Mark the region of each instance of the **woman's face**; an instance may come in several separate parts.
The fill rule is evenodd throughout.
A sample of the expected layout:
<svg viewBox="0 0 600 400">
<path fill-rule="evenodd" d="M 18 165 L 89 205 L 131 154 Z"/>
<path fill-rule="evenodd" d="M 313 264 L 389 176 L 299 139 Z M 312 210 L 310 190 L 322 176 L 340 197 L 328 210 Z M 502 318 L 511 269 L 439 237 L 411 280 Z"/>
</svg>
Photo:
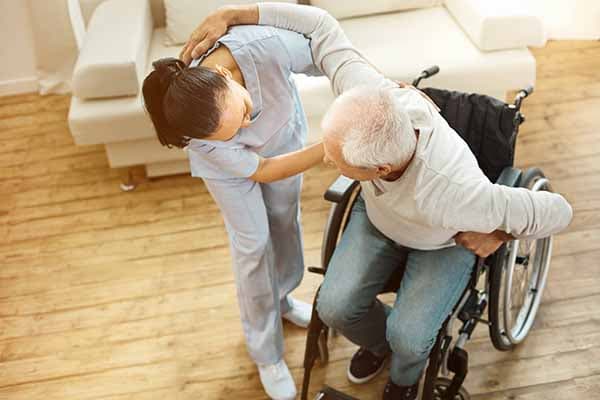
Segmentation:
<svg viewBox="0 0 600 400">
<path fill-rule="evenodd" d="M 220 124 L 218 129 L 206 139 L 211 140 L 227 141 L 233 137 L 239 129 L 250 125 L 253 106 L 249 92 L 241 85 L 233 79 L 228 69 L 217 65 L 217 72 L 226 77 L 228 84 L 228 89 L 222 98 L 223 103 L 222 105 L 223 109 Z"/>
</svg>

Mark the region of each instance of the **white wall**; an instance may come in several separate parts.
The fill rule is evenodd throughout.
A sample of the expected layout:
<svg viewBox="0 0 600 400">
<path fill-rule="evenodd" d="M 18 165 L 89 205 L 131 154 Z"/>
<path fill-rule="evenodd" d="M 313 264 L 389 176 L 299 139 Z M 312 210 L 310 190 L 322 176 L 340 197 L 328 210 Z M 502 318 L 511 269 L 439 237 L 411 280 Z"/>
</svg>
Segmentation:
<svg viewBox="0 0 600 400">
<path fill-rule="evenodd" d="M 38 86 L 36 69 L 34 43 L 30 18 L 27 2 L 22 0 L 0 0 L 0 96 L 5 95 L 37 91 Z"/>
</svg>

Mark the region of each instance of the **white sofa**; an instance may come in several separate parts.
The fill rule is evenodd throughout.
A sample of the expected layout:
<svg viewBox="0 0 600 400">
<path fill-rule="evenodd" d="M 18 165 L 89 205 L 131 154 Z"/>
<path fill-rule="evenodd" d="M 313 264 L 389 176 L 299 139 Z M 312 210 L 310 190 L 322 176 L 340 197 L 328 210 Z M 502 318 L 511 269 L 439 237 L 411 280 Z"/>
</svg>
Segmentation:
<svg viewBox="0 0 600 400">
<path fill-rule="evenodd" d="M 546 41 L 541 21 L 518 7 L 518 0 L 497 0 L 503 5 L 491 7 L 489 1 L 473 0 L 429 0 L 430 7 L 373 15 L 355 15 L 347 10 L 348 4 L 359 5 L 352 10 L 364 14 L 369 12 L 368 5 L 384 0 L 354 0 L 342 2 L 333 0 L 314 0 L 313 4 L 329 9 L 334 16 L 351 18 L 340 19 L 341 25 L 355 45 L 390 78 L 409 81 L 425 68 L 437 63 L 442 71 L 436 76 L 423 82 L 423 86 L 432 86 L 483 93 L 502 98 L 509 92 L 535 82 L 535 60 L 526 46 L 543 46 Z M 68 120 L 75 142 L 79 145 L 104 144 L 111 168 L 145 165 L 148 177 L 189 172 L 185 151 L 162 147 L 156 138 L 153 127 L 143 108 L 141 90 L 143 79 L 151 69 L 151 62 L 162 57 L 177 56 L 181 46 L 165 46 L 165 16 L 163 0 L 95 0 L 99 4 L 90 14 L 73 77 L 73 94 Z M 319 121 L 333 97 L 326 77 L 309 77 L 298 75 L 297 80 L 303 104 L 310 121 L 312 140 L 319 135 Z M 204 15 L 196 15 L 199 23 Z"/>
</svg>

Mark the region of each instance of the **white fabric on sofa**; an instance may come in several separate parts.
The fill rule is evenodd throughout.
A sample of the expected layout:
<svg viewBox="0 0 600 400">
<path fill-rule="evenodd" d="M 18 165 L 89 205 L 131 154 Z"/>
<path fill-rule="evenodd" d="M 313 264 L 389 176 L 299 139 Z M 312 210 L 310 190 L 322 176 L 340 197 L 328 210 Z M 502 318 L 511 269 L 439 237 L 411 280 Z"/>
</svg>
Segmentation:
<svg viewBox="0 0 600 400">
<path fill-rule="evenodd" d="M 480 49 L 486 51 L 532 46 L 545 46 L 546 37 L 542 21 L 521 1 L 515 0 L 490 1 L 478 0 L 445 0 L 446 7 L 463 29 Z"/>
<path fill-rule="evenodd" d="M 153 29 L 153 22 L 148 0 L 129 0 L 125 2 L 118 0 L 108 0 L 98 6 L 90 21 L 85 37 L 83 45 L 73 73 L 73 94 L 81 99 L 101 98 L 136 95 L 140 90 L 145 74 L 148 46 Z"/>
<path fill-rule="evenodd" d="M 311 0 L 309 4 L 327 10 L 331 15 L 338 19 L 348 18 L 356 16 L 362 16 L 381 13 L 385 13 L 413 9 L 426 8 L 436 6 L 441 4 L 443 0 L 346 0 L 342 1 L 338 0 Z"/>
<path fill-rule="evenodd" d="M 173 45 L 182 44 L 186 42 L 190 35 L 202 20 L 202 18 L 221 6 L 231 4 L 247 4 L 256 3 L 257 0 L 163 0 L 165 8 L 167 35 L 165 45 Z M 296 0 L 276 0 L 274 1 L 296 3 Z"/>
</svg>

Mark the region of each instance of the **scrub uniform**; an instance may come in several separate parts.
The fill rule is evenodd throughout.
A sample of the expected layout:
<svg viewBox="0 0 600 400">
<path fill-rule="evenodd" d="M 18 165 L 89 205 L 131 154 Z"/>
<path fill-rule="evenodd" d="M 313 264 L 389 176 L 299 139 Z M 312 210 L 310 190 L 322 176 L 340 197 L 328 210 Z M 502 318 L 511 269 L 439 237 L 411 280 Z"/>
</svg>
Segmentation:
<svg viewBox="0 0 600 400">
<path fill-rule="evenodd" d="M 204 57 L 221 44 L 226 46 L 238 64 L 254 106 L 249 127 L 240 129 L 234 137 L 227 141 L 192 139 L 187 147 L 192 176 L 202 178 L 222 213 L 228 233 L 242 323 L 249 353 L 256 363 L 266 366 L 278 362 L 283 357 L 283 336 L 281 315 L 291 309 L 287 297 L 301 282 L 304 266 L 300 219 L 300 195 L 302 179 L 299 175 L 268 184 L 255 182 L 247 178 L 256 172 L 260 156 L 265 158 L 303 149 L 307 135 L 307 122 L 291 72 L 314 75 L 319 73 L 314 67 L 308 39 L 297 33 L 272 27 L 254 26 L 240 26 L 231 28 Z M 191 67 L 198 65 L 203 58 L 192 61 Z"/>
</svg>

